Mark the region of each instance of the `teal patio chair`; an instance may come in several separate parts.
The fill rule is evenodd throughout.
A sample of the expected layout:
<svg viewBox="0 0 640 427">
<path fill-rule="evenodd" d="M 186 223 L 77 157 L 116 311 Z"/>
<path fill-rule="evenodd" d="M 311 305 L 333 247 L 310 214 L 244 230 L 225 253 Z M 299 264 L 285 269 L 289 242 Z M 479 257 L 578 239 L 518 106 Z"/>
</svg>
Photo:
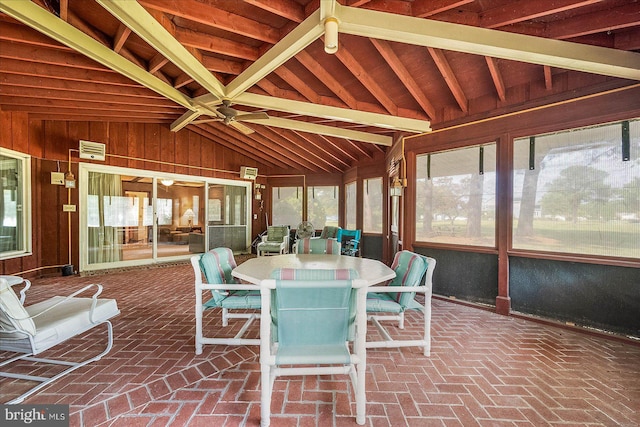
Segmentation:
<svg viewBox="0 0 640 427">
<path fill-rule="evenodd" d="M 285 254 L 289 252 L 289 248 L 290 230 L 288 226 L 283 225 L 279 226 L 268 226 L 266 235 L 262 236 L 262 240 L 256 247 L 258 257 L 259 256 L 274 254 Z"/>
<path fill-rule="evenodd" d="M 361 229 L 352 230 L 344 229 L 342 232 L 342 237 L 341 254 L 349 256 L 358 256 L 360 253 L 359 244 L 361 237 Z"/>
<path fill-rule="evenodd" d="M 346 270 L 297 270 L 287 269 L 273 273 L 277 279 L 263 280 L 261 284 L 262 305 L 260 326 L 261 406 L 261 426 L 269 426 L 271 417 L 271 399 L 274 382 L 278 376 L 321 375 L 348 374 L 356 396 L 356 422 L 361 425 L 365 424 L 366 408 L 365 377 L 366 363 L 366 281 L 349 277 L 356 277 L 357 272 Z"/>
<path fill-rule="evenodd" d="M 296 248 L 296 253 L 301 254 L 327 254 L 340 255 L 340 242 L 334 239 L 310 238 L 305 238 L 297 241 L 295 246 Z"/>
<path fill-rule="evenodd" d="M 238 283 L 231 273 L 236 266 L 232 251 L 228 248 L 215 248 L 203 254 L 191 256 L 191 262 L 195 276 L 195 318 L 196 322 L 195 343 L 195 351 L 197 355 L 202 354 L 204 344 L 245 345 L 259 345 L 260 339 L 242 338 L 253 321 L 259 318 L 260 300 L 260 293 L 255 285 L 243 284 Z M 244 324 L 238 333 L 233 337 L 205 337 L 203 333 L 203 312 L 220 307 L 222 314 L 222 327 L 228 326 L 228 320 L 233 318 L 246 319 Z M 205 290 L 211 291 L 212 298 L 203 303 L 203 294 Z M 229 310 L 243 310 L 243 312 L 233 312 Z M 245 310 L 257 310 L 253 314 Z M 203 283 L 203 274 L 206 281 Z"/>
<path fill-rule="evenodd" d="M 406 250 L 396 253 L 391 267 L 396 273 L 396 277 L 384 286 L 372 286 L 368 288 L 367 305 L 368 318 L 376 326 L 383 340 L 367 342 L 367 348 L 386 348 L 415 346 L 422 347 L 424 356 L 430 356 L 430 340 L 432 278 L 436 263 L 435 259 L 419 255 Z M 404 329 L 405 315 L 406 309 L 414 309 L 422 312 L 424 318 L 422 336 L 418 339 L 393 339 L 389 333 L 379 321 L 384 320 L 398 320 L 398 329 Z M 414 298 L 416 293 L 424 293 L 424 304 L 419 304 Z M 424 276 L 424 284 L 421 282 Z"/>
</svg>

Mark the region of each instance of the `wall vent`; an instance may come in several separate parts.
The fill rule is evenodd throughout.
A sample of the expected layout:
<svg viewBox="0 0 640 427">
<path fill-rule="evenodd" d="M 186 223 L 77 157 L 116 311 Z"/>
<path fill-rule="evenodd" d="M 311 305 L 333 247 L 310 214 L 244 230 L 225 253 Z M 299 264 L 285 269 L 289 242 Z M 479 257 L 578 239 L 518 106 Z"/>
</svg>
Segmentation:
<svg viewBox="0 0 640 427">
<path fill-rule="evenodd" d="M 240 177 L 243 179 L 247 179 L 254 180 L 257 178 L 258 174 L 258 169 L 253 167 L 248 167 L 242 166 L 240 170 Z"/>
<path fill-rule="evenodd" d="M 85 159 L 97 160 L 104 161 L 106 154 L 106 148 L 105 144 L 93 142 L 82 140 L 80 140 L 79 155 L 80 158 Z"/>
</svg>

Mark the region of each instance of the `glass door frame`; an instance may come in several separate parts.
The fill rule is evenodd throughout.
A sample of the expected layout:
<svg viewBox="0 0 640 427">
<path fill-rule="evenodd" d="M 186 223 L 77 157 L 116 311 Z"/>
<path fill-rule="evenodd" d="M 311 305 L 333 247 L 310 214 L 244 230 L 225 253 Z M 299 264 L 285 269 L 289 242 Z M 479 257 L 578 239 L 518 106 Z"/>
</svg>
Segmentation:
<svg viewBox="0 0 640 427">
<path fill-rule="evenodd" d="M 246 216 L 245 221 L 247 225 L 246 240 L 246 247 L 250 249 L 251 235 L 251 228 L 252 206 L 251 202 L 253 182 L 161 172 L 95 164 L 91 163 L 79 163 L 79 178 L 78 182 L 79 200 L 79 271 L 94 271 L 117 268 L 157 264 L 188 259 L 194 254 L 159 257 L 157 248 L 158 242 L 158 216 L 157 207 L 158 187 L 162 179 L 180 180 L 195 182 L 202 182 L 204 186 L 204 214 L 205 222 L 203 228 L 205 250 L 208 250 L 209 232 L 207 225 L 208 211 L 207 197 L 210 185 L 227 185 L 241 187 L 245 187 L 245 196 Z M 90 172 L 135 176 L 152 179 L 153 241 L 151 258 L 89 264 L 88 213 L 88 180 Z"/>
</svg>

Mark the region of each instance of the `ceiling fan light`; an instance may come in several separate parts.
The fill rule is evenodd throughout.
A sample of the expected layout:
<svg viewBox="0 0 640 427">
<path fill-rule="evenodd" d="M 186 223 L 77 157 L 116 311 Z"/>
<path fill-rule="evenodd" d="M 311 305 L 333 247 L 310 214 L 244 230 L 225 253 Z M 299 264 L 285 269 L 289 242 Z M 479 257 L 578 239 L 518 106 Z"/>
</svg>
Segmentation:
<svg viewBox="0 0 640 427">
<path fill-rule="evenodd" d="M 325 31 L 324 40 L 325 44 L 324 48 L 326 53 L 333 54 L 337 52 L 338 48 L 338 19 L 330 17 L 325 20 L 324 27 L 325 25 Z"/>
<path fill-rule="evenodd" d="M 168 179 L 161 179 L 161 183 L 167 187 L 172 185 L 174 184 L 174 180 Z"/>
</svg>

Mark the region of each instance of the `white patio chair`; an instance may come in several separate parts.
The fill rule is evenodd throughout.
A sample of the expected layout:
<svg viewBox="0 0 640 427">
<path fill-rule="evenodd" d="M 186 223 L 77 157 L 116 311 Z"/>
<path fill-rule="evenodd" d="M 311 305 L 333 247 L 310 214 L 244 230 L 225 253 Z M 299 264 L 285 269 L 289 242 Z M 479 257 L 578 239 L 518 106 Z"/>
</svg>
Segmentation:
<svg viewBox="0 0 640 427">
<path fill-rule="evenodd" d="M 213 249 L 203 254 L 191 256 L 191 261 L 195 277 L 195 318 L 196 322 L 195 341 L 195 355 L 202 354 L 204 344 L 243 345 L 260 345 L 260 338 L 242 338 L 250 326 L 252 322 L 260 317 L 260 293 L 256 285 L 240 284 L 231 274 L 232 270 L 237 266 L 231 249 L 222 247 Z M 222 316 L 222 326 L 227 328 L 229 319 L 237 318 L 246 320 L 236 335 L 232 337 L 205 337 L 203 330 L 203 312 L 220 307 Z M 212 298 L 203 303 L 203 290 L 211 292 Z M 245 312 L 245 310 L 253 310 L 256 312 Z M 203 283 L 203 274 L 207 282 Z"/>
<path fill-rule="evenodd" d="M 431 338 L 430 334 L 431 318 L 432 278 L 436 263 L 435 259 L 426 257 L 406 250 L 397 253 L 392 264 L 391 268 L 396 271 L 396 278 L 385 286 L 372 286 L 368 288 L 367 303 L 368 319 L 372 321 L 382 337 L 381 340 L 367 342 L 367 348 L 390 348 L 415 346 L 422 347 L 424 356 L 430 356 Z M 394 339 L 381 322 L 383 320 L 398 320 L 398 329 L 404 329 L 405 313 L 408 309 L 418 310 L 423 313 L 422 335 L 413 339 Z M 416 293 L 422 293 L 424 297 L 424 304 L 419 304 L 414 298 Z M 424 284 L 421 283 L 424 276 Z"/>
<path fill-rule="evenodd" d="M 29 306 L 23 306 L 25 289 L 21 292 L 22 298 L 18 298 L 5 279 L 0 279 L 0 350 L 20 354 L 0 362 L 0 376 L 33 381 L 40 383 L 9 402 L 9 404 L 22 403 L 24 399 L 52 382 L 89 363 L 99 360 L 111 350 L 113 342 L 113 331 L 110 319 L 120 313 L 115 300 L 98 298 L 102 291 L 102 285 L 96 284 L 88 285 L 66 297 L 56 296 Z M 107 346 L 100 354 L 78 362 L 68 360 L 32 357 L 104 323 L 107 329 Z M 11 364 L 22 360 L 57 365 L 67 366 L 67 368 L 53 376 L 47 377 L 11 372 Z M 96 290 L 90 298 L 78 297 L 81 293 L 92 289 Z"/>
<path fill-rule="evenodd" d="M 361 425 L 365 423 L 366 409 L 365 379 L 366 361 L 366 281 L 359 279 L 348 279 L 356 272 L 349 270 L 289 270 L 281 273 L 275 271 L 273 277 L 280 278 L 261 281 L 262 304 L 260 333 L 261 339 L 260 355 L 261 375 L 261 426 L 270 426 L 272 389 L 277 376 L 349 374 L 356 397 L 356 422 Z M 293 278 L 285 281 L 283 277 Z"/>
</svg>

